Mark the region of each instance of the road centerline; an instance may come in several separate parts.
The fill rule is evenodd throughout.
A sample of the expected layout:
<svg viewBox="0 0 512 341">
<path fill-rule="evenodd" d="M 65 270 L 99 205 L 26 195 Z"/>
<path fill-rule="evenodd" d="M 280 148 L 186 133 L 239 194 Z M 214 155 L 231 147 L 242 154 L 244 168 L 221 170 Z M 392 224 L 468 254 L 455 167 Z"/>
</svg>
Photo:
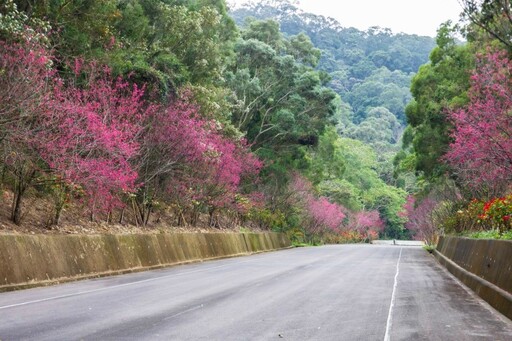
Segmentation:
<svg viewBox="0 0 512 341">
<path fill-rule="evenodd" d="M 392 293 L 390 306 L 387 319 L 385 336 L 384 337 L 384 341 L 390 341 L 390 331 L 392 323 L 393 308 L 395 303 L 396 292 L 400 267 L 400 262 L 403 248 L 400 248 L 400 251 L 396 266 L 396 273 L 395 273 L 393 289 Z"/>
</svg>

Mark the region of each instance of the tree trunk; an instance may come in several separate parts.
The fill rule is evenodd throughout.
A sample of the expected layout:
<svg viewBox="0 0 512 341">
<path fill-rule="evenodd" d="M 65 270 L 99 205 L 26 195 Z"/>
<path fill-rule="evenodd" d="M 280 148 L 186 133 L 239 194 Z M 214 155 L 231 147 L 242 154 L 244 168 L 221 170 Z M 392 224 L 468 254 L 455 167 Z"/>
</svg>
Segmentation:
<svg viewBox="0 0 512 341">
<path fill-rule="evenodd" d="M 215 208 L 211 208 L 207 211 L 209 211 L 209 226 L 214 228 L 218 228 L 220 227 L 218 222 L 215 218 Z"/>
<path fill-rule="evenodd" d="M 14 193 L 13 202 L 12 206 L 11 219 L 16 225 L 20 225 L 21 221 L 21 207 L 23 191 L 21 186 L 18 184 L 15 189 Z"/>
<path fill-rule="evenodd" d="M 53 225 L 59 225 L 61 214 L 63 207 L 63 205 L 61 206 L 56 207 L 55 212 L 54 218 L 52 224 Z"/>
<path fill-rule="evenodd" d="M 4 190 L 4 185 L 6 182 L 6 178 L 5 180 L 7 169 L 7 168 L 4 163 L 4 166 L 3 164 L 1 174 L 0 181 L 0 189 Z"/>
<path fill-rule="evenodd" d="M 148 205 L 146 211 L 145 217 L 144 218 L 144 222 L 143 226 L 147 226 L 149 222 L 150 215 L 152 211 L 152 205 Z"/>
<path fill-rule="evenodd" d="M 137 203 L 135 198 L 132 198 L 132 207 L 134 215 L 135 221 L 136 226 L 139 227 L 139 211 Z"/>
<path fill-rule="evenodd" d="M 91 208 L 90 217 L 90 221 L 93 222 L 95 221 L 95 208 L 96 202 L 95 200 Z"/>
<path fill-rule="evenodd" d="M 61 213 L 66 203 L 67 195 L 65 186 L 57 195 L 55 198 L 55 212 L 54 217 L 51 223 L 51 225 L 58 225 L 60 221 Z"/>
<path fill-rule="evenodd" d="M 124 224 L 124 220 L 125 210 L 127 208 L 123 207 L 121 211 L 119 220 L 119 224 L 122 225 Z"/>
<path fill-rule="evenodd" d="M 29 171 L 26 176 L 24 176 L 23 167 L 18 175 L 18 179 L 15 182 L 14 195 L 13 199 L 11 215 L 11 219 L 16 225 L 20 225 L 21 221 L 21 213 L 22 199 L 23 195 L 28 187 L 28 185 L 31 181 L 35 174 L 34 170 Z"/>
</svg>

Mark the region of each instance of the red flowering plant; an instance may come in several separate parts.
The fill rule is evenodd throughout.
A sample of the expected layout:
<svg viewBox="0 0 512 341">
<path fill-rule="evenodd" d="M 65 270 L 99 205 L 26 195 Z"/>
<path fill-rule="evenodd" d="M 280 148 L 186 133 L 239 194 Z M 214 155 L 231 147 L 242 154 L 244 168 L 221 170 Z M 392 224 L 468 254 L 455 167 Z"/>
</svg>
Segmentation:
<svg viewBox="0 0 512 341">
<path fill-rule="evenodd" d="M 512 194 L 504 197 L 498 198 L 494 198 L 484 203 L 482 209 L 481 213 L 478 217 L 480 222 L 485 226 L 490 228 L 495 229 L 501 232 L 512 229 L 511 219 L 512 217 Z"/>
</svg>

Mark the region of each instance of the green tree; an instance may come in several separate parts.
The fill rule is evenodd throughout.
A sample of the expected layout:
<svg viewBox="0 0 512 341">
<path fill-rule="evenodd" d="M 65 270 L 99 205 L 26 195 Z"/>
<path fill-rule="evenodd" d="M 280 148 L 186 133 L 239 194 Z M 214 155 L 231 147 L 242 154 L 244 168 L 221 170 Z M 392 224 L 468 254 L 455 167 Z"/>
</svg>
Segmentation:
<svg viewBox="0 0 512 341">
<path fill-rule="evenodd" d="M 226 74 L 226 78 L 236 97 L 236 106 L 232 116 L 234 127 L 247 134 L 248 141 L 254 144 L 255 148 L 271 148 L 275 150 L 285 146 L 314 144 L 335 112 L 335 93 L 323 85 L 327 82 L 322 73 L 314 70 L 309 64 L 314 63 L 318 52 L 304 36 L 293 37 L 289 40 L 284 39 L 276 22 L 270 21 L 261 22 L 253 21 L 243 33 L 235 47 L 236 61 Z"/>
<path fill-rule="evenodd" d="M 407 120 L 410 126 L 406 132 L 408 137 L 403 140 L 405 149 L 411 144 L 416 157 L 415 170 L 423 174 L 428 178 L 437 177 L 444 173 L 445 168 L 440 161 L 440 157 L 446 152 L 450 139 L 450 126 L 446 118 L 446 110 L 460 106 L 467 102 L 466 92 L 469 87 L 469 72 L 473 66 L 473 56 L 468 45 L 458 45 L 454 37 L 455 30 L 448 22 L 440 27 L 437 38 L 438 45 L 432 52 L 430 58 L 431 62 L 422 66 L 417 74 L 413 79 L 411 90 L 414 99 L 406 108 Z"/>
<path fill-rule="evenodd" d="M 487 33 L 492 39 L 496 39 L 507 48 L 509 52 L 512 52 L 512 2 L 509 0 L 461 0 L 460 2 L 463 8 L 463 13 L 467 19 L 469 19 L 473 25 Z M 478 32 L 475 32 L 474 27 L 469 27 L 468 37 L 473 40 L 479 36 Z"/>
</svg>

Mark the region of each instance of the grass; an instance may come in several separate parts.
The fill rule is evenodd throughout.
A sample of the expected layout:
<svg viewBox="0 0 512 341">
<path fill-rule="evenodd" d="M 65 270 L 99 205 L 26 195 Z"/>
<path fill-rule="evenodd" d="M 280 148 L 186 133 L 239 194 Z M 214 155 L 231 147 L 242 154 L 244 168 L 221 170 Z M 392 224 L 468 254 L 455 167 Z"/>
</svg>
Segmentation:
<svg viewBox="0 0 512 341">
<path fill-rule="evenodd" d="M 297 247 L 305 247 L 312 246 L 314 245 L 306 243 L 300 242 L 292 242 L 292 246 Z"/>
<path fill-rule="evenodd" d="M 436 249 L 436 245 L 429 245 L 427 244 L 422 247 L 422 248 L 428 252 L 430 253 L 434 253 L 432 252 Z"/>
<path fill-rule="evenodd" d="M 512 230 L 506 231 L 501 233 L 497 230 L 488 230 L 484 231 L 480 231 L 465 233 L 462 234 L 462 236 L 470 238 L 479 239 L 489 239 L 508 240 L 512 240 Z"/>
</svg>

